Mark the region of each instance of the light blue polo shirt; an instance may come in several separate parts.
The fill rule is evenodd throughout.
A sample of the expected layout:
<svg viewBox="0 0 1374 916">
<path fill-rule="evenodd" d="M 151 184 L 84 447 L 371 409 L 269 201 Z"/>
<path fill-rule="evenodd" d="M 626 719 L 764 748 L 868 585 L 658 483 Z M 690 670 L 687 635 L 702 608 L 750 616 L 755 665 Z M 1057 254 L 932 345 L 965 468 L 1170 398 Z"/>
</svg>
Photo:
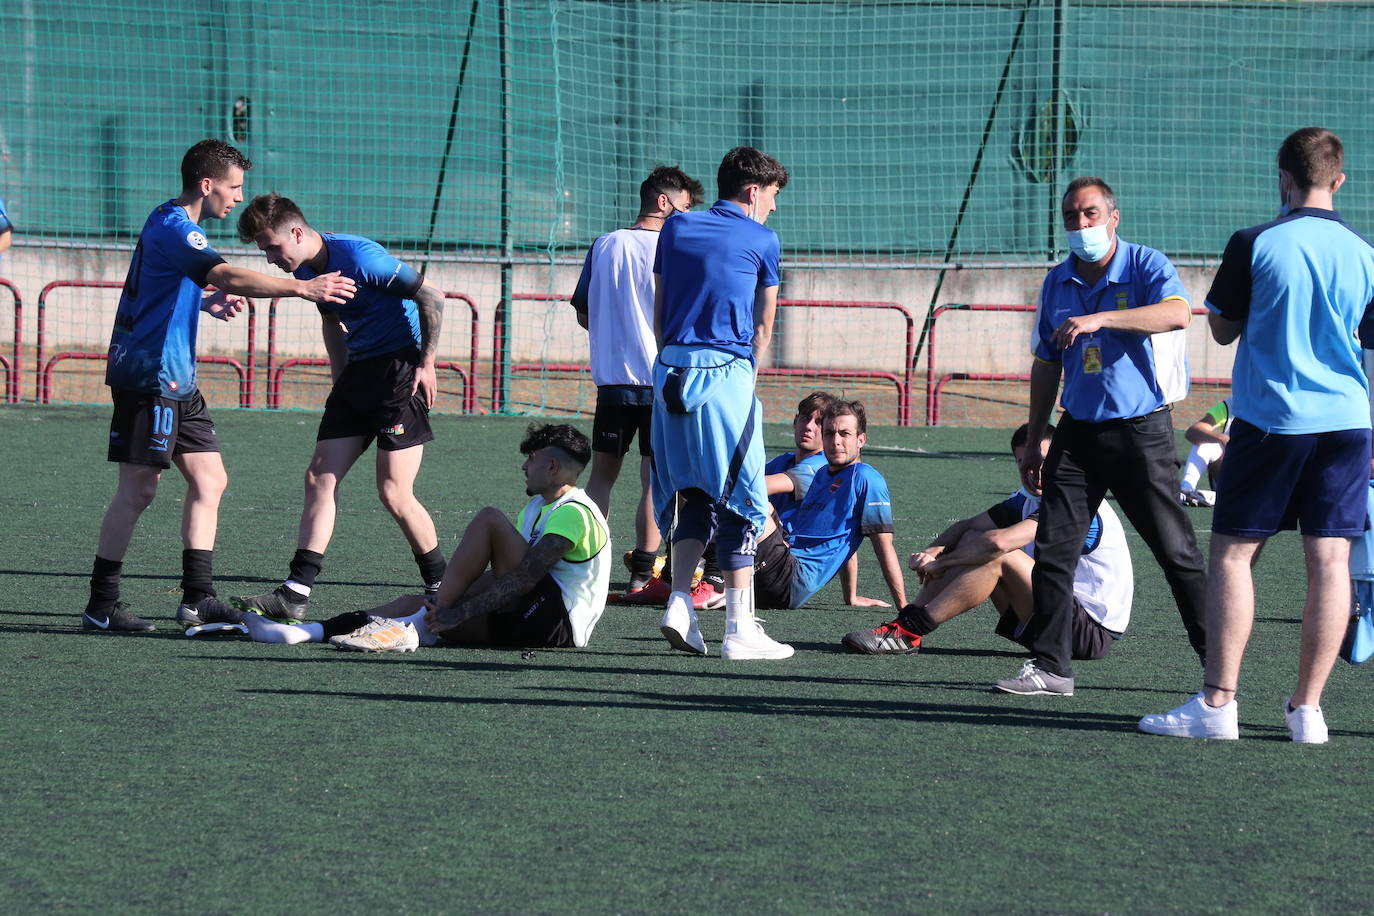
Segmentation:
<svg viewBox="0 0 1374 916">
<path fill-rule="evenodd" d="M 1081 335 L 1068 350 L 1059 351 L 1050 343 L 1055 329 L 1068 318 L 1113 309 L 1137 308 L 1175 298 L 1188 302 L 1187 293 L 1172 264 L 1160 251 L 1125 241 L 1117 236 L 1117 247 L 1104 276 L 1091 288 L 1074 272 L 1074 254 L 1051 270 L 1043 283 L 1032 336 L 1032 354 L 1040 361 L 1063 364 L 1062 408 L 1078 421 L 1095 422 L 1146 415 L 1167 404 L 1157 377 L 1150 335 L 1103 329 L 1091 335 Z"/>
<path fill-rule="evenodd" d="M 1232 413 L 1266 432 L 1293 435 L 1366 428 L 1370 426 L 1368 382 L 1362 368 L 1356 329 L 1374 299 L 1374 247 L 1347 226 L 1336 211 L 1301 208 L 1277 220 L 1236 232 L 1230 239 L 1206 301 L 1207 308 L 1225 319 L 1244 322 L 1232 372 Z"/>
<path fill-rule="evenodd" d="M 793 491 L 771 494 L 769 500 L 778 515 L 778 519 L 785 533 L 791 534 L 794 517 L 803 502 L 793 494 L 799 489 L 805 497 L 818 469 L 826 467 L 827 461 L 823 452 L 818 452 L 800 461 L 796 461 L 796 453 L 790 451 L 782 454 L 769 461 L 764 468 L 765 476 L 776 474 L 788 473 L 793 479 L 796 485 Z"/>
<path fill-rule="evenodd" d="M 675 344 L 718 349 L 741 357 L 751 357 L 754 331 L 754 306 L 757 290 L 780 285 L 780 246 L 775 232 L 749 218 L 736 204 L 720 199 L 708 210 L 680 213 L 665 222 L 660 234 L 654 267 L 662 294 L 660 326 L 663 346 Z"/>
</svg>

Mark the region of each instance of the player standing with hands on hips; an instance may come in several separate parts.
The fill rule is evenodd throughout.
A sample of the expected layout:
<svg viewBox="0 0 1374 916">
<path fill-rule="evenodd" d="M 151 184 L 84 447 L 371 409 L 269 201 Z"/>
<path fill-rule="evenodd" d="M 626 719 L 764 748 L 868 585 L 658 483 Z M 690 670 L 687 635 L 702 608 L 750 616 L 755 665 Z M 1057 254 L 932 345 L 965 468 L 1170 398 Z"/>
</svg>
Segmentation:
<svg viewBox="0 0 1374 916">
<path fill-rule="evenodd" d="M 753 570 L 756 542 L 765 528 L 769 505 L 763 470 L 762 409 L 754 393 L 756 371 L 771 339 L 779 285 L 780 246 L 776 234 L 762 225 L 776 208 L 776 198 L 789 179 L 780 162 L 752 147 L 737 147 L 726 154 L 717 170 L 718 199 L 709 210 L 679 214 L 663 223 L 657 251 L 655 324 L 660 350 L 654 373 L 654 409 L 652 423 L 654 509 L 661 532 L 672 539 L 672 590 L 659 628 L 673 648 L 699 654 L 707 653 L 688 589 L 707 543 L 715 538 L 718 563 L 726 579 L 727 627 L 720 654 L 733 659 L 778 659 L 792 656 L 793 648 L 770 639 L 754 616 Z"/>
<path fill-rule="evenodd" d="M 199 223 L 206 219 L 224 219 L 243 198 L 244 173 L 252 164 L 238 149 L 209 138 L 194 145 L 181 160 L 181 195 L 157 207 L 144 224 L 128 272 L 113 328 L 105 378 L 114 400 L 107 459 L 120 465 L 116 493 L 102 521 L 82 627 L 105 631 L 151 631 L 155 624 L 133 614 L 119 598 L 123 559 L 139 518 L 155 496 L 162 471 L 175 465 L 189 485 L 183 512 L 182 600 L 176 618 L 186 627 L 200 625 L 203 616 L 220 617 L 226 609 L 213 588 L 212 565 L 219 504 L 228 482 L 215 430 L 196 382 L 196 342 L 201 311 L 226 321 L 241 310 L 241 297 L 298 297 L 324 304 L 342 304 L 352 297 L 356 284 L 333 271 L 308 281 L 273 278 L 252 270 L 230 266 L 210 245 Z"/>
</svg>

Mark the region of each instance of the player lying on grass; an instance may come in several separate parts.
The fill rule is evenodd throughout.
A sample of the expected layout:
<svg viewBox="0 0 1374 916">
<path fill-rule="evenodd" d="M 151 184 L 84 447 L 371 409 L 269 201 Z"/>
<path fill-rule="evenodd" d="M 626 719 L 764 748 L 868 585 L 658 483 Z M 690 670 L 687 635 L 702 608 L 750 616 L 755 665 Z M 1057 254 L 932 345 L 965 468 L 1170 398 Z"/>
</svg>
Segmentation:
<svg viewBox="0 0 1374 916">
<path fill-rule="evenodd" d="M 1031 582 L 1039 497 L 1024 487 L 983 513 L 952 524 L 910 562 L 924 585 L 912 604 L 904 607 L 897 618 L 872 629 L 849 632 L 841 641 L 851 651 L 867 654 L 910 654 L 918 651 L 923 639 L 940 625 L 990 599 L 1000 616 L 995 632 L 1024 646 L 1026 625 L 1032 615 Z M 1075 659 L 1103 658 L 1128 625 L 1133 597 L 1133 571 L 1124 531 L 1109 503 L 1101 502 L 1083 545 L 1075 574 L 1071 656 Z M 1028 428 L 1024 423 L 1011 438 L 1012 451 L 1019 465 L 1027 444 Z M 1047 428 L 1046 442 L 1055 430 Z"/>
<path fill-rule="evenodd" d="M 893 543 L 893 527 L 888 485 L 880 473 L 859 459 L 866 440 L 866 413 L 859 401 L 835 400 L 827 407 L 822 420 L 824 454 L 827 463 L 817 470 L 802 502 L 793 514 L 790 534 L 779 524 L 776 509 L 770 512 L 756 551 L 754 576 L 755 602 L 758 608 L 799 608 L 830 581 L 854 554 L 864 537 L 869 537 L 896 606 L 906 605 L 904 576 Z M 693 611 L 685 640 L 697 653 L 705 654 L 706 648 Z"/>
<path fill-rule="evenodd" d="M 283 624 L 249 612 L 240 618 L 255 641 L 290 643 L 332 641 L 341 648 L 365 651 L 407 651 L 441 642 L 463 646 L 522 647 L 585 647 L 603 611 L 609 584 L 611 548 L 604 516 L 575 482 L 592 455 L 588 438 L 568 424 L 531 426 L 521 446 L 527 494 L 532 497 L 520 516 L 518 529 L 496 507 L 483 508 L 468 526 L 445 571 L 436 596 L 408 595 L 371 610 L 342 615 L 320 623 Z"/>
<path fill-rule="evenodd" d="M 333 269 L 357 282 L 357 296 L 342 305 L 321 307 L 322 331 L 333 380 L 306 475 L 304 505 L 299 524 L 297 545 L 284 583 L 266 594 L 232 598 L 236 606 L 272 617 L 305 618 L 305 609 L 334 531 L 339 488 L 348 472 L 375 439 L 377 446 L 375 468 L 376 486 L 381 502 L 397 523 L 410 548 L 427 594 L 437 587 L 444 565 L 434 522 L 413 491 L 427 442 L 434 439 L 428 416 L 437 392 L 435 364 L 444 300 L 443 292 L 372 240 L 360 236 L 318 232 L 291 199 L 272 193 L 255 197 L 237 221 L 240 240 L 257 245 L 270 263 L 304 281 Z"/>
</svg>

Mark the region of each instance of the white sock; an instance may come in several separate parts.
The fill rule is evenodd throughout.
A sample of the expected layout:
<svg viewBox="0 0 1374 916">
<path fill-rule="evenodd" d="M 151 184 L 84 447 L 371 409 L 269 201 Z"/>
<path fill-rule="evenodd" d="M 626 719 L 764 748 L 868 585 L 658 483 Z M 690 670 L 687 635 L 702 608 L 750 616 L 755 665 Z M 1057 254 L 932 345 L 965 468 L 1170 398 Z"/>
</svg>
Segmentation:
<svg viewBox="0 0 1374 916">
<path fill-rule="evenodd" d="M 255 642 L 286 644 L 296 644 L 310 642 L 319 642 L 323 640 L 323 625 L 319 623 L 311 623 L 296 625 L 278 623 L 255 613 L 244 613 L 243 622 L 248 628 L 250 637 Z"/>
<path fill-rule="evenodd" d="M 438 638 L 429 631 L 425 621 L 425 617 L 428 609 L 422 606 L 419 610 L 410 615 L 394 619 L 404 623 L 409 623 L 415 628 L 421 646 L 431 647 L 437 644 Z"/>
<path fill-rule="evenodd" d="M 283 584 L 284 589 L 293 593 L 300 600 L 304 600 L 308 598 L 312 590 L 310 586 L 307 586 L 293 580 L 285 580 Z"/>
<path fill-rule="evenodd" d="M 726 599 L 726 611 L 727 627 L 731 624 L 739 624 L 752 623 L 754 619 L 754 593 L 752 584 L 745 588 L 732 588 L 727 586 L 725 591 Z"/>
<path fill-rule="evenodd" d="M 1208 467 L 1223 456 L 1225 449 L 1218 443 L 1205 443 L 1192 448 L 1185 463 L 1182 481 L 1180 485 L 1181 489 L 1196 489 L 1203 475 L 1208 472 Z"/>
</svg>

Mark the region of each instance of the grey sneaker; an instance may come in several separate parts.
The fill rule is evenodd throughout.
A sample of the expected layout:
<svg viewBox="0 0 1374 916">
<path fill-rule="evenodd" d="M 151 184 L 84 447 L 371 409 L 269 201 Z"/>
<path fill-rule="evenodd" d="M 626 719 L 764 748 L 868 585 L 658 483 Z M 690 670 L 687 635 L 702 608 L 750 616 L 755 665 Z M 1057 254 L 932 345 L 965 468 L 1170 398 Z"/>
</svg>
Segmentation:
<svg viewBox="0 0 1374 916">
<path fill-rule="evenodd" d="M 996 681 L 995 689 L 1004 692 L 1021 695 L 1043 695 L 1072 696 L 1074 692 L 1074 678 L 1056 675 L 1037 667 L 1034 661 L 1030 660 L 1024 663 L 1016 678 Z"/>
<path fill-rule="evenodd" d="M 254 596 L 239 596 L 231 597 L 230 601 L 239 611 L 256 613 L 264 617 L 286 623 L 297 623 L 305 620 L 305 611 L 308 604 L 308 597 L 297 597 L 284 586 L 279 586 L 271 592 Z"/>
<path fill-rule="evenodd" d="M 1138 724 L 1139 731 L 1151 734 L 1177 737 L 1234 740 L 1239 738 L 1238 723 L 1238 704 L 1234 699 L 1220 707 L 1208 706 L 1203 699 L 1203 694 L 1199 692 L 1191 697 L 1186 703 L 1165 713 L 1147 715 L 1141 718 Z"/>
</svg>

